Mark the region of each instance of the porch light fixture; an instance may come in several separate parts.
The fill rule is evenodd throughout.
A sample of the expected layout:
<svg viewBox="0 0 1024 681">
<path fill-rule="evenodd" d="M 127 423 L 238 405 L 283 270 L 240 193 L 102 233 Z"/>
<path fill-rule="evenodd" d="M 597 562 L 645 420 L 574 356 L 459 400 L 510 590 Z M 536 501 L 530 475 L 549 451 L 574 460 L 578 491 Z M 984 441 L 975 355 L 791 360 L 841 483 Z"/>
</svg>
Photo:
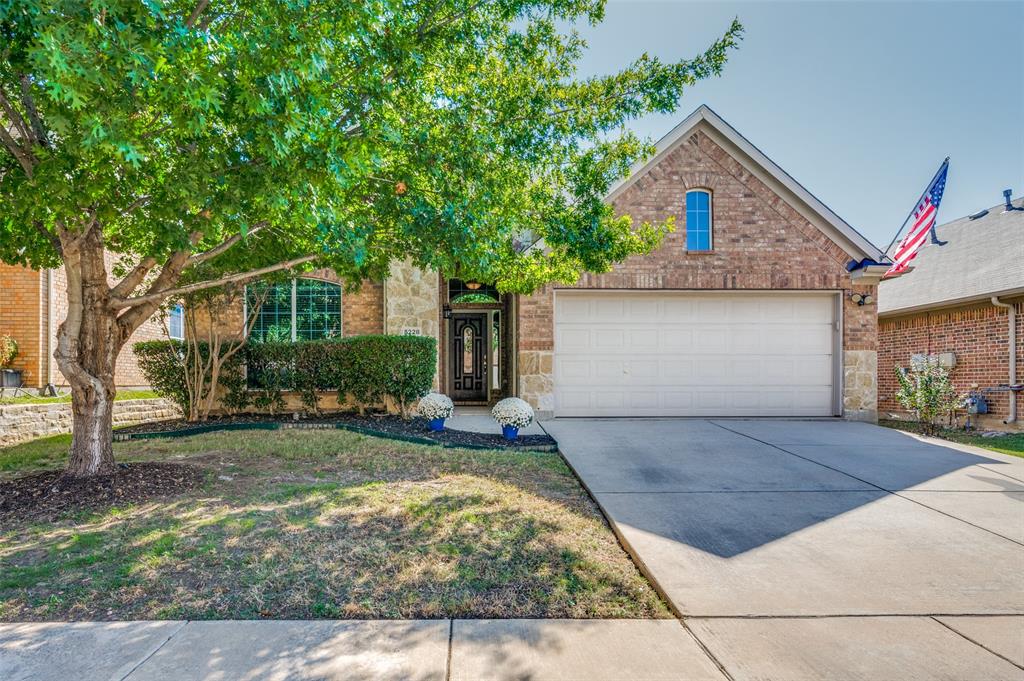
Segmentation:
<svg viewBox="0 0 1024 681">
<path fill-rule="evenodd" d="M 466 281 L 466 287 L 471 290 L 478 290 L 483 285 L 479 282 L 475 281 Z"/>
<path fill-rule="evenodd" d="M 873 297 L 870 295 L 864 295 L 853 291 L 850 295 L 850 300 L 860 306 L 873 302 Z"/>
<path fill-rule="evenodd" d="M 452 314 L 450 305 L 446 303 L 442 306 L 443 316 L 444 319 L 450 319 Z"/>
</svg>

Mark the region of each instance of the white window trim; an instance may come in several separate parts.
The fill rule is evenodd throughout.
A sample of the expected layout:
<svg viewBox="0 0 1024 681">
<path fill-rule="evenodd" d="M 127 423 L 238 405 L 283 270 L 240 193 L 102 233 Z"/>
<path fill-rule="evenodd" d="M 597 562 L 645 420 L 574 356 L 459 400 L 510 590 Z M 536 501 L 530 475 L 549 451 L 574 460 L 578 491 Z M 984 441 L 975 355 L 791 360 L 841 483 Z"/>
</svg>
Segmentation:
<svg viewBox="0 0 1024 681">
<path fill-rule="evenodd" d="M 687 236 L 689 233 L 689 223 L 686 219 L 686 213 L 688 212 L 687 197 L 690 193 L 702 193 L 707 195 L 708 199 L 708 249 L 692 249 L 686 248 L 687 252 L 698 253 L 702 253 L 709 252 L 714 250 L 714 230 L 713 197 L 713 193 L 710 189 L 702 188 L 692 188 L 685 191 L 684 198 L 684 219 L 686 222 Z"/>
<path fill-rule="evenodd" d="M 184 340 L 185 336 L 184 316 L 183 305 L 179 304 L 171 307 L 171 308 L 168 314 L 167 323 L 167 334 L 169 339 L 174 340 Z M 181 334 L 176 336 L 172 334 L 171 314 L 172 316 L 176 310 L 180 310 L 181 318 Z"/>
<path fill-rule="evenodd" d="M 297 328 L 296 319 L 297 297 L 297 281 L 300 279 L 318 281 L 338 286 L 340 290 L 339 303 L 339 337 L 344 337 L 344 288 L 340 283 L 334 282 L 318 277 L 295 277 L 289 280 L 291 284 L 291 305 L 290 309 L 291 317 L 291 325 L 290 323 L 291 335 L 290 342 L 297 342 Z M 244 333 L 248 334 L 248 329 L 246 329 L 246 321 L 248 318 L 248 286 L 246 284 L 243 297 L 243 313 L 242 320 Z"/>
</svg>

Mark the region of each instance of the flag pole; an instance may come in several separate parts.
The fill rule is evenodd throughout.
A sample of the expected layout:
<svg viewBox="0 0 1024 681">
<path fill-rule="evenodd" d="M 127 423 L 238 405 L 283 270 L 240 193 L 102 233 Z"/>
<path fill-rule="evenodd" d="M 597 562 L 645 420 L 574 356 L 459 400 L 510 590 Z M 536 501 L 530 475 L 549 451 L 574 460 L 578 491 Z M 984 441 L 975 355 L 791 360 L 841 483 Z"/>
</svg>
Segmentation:
<svg viewBox="0 0 1024 681">
<path fill-rule="evenodd" d="M 896 242 L 903 230 L 906 224 L 911 218 L 924 197 L 930 190 L 932 186 L 945 167 L 949 164 L 950 157 L 947 156 L 938 169 L 933 177 L 926 186 L 926 188 L 915 202 L 914 206 L 901 225 L 893 239 L 883 252 L 888 258 L 888 251 Z"/>
</svg>

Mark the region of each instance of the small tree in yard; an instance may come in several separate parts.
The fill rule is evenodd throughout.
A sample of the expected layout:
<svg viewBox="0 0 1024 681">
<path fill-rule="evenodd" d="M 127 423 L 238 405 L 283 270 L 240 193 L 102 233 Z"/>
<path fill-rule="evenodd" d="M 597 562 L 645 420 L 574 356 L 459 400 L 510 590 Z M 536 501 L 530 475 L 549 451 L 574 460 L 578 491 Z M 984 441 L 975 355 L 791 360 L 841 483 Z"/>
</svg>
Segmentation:
<svg viewBox="0 0 1024 681">
<path fill-rule="evenodd" d="M 604 13 L 602 0 L 370 0 L 365 2 L 253 0 L 7 0 L 0 10 L 0 261 L 40 267 L 63 267 L 68 285 L 68 316 L 58 331 L 55 359 L 71 387 L 74 420 L 68 474 L 80 476 L 114 472 L 111 427 L 116 358 L 132 332 L 169 299 L 268 273 L 331 266 L 350 282 L 386 276 L 389 261 L 406 258 L 447 275 L 494 281 L 505 291 L 529 291 L 550 280 L 574 281 L 582 271 L 607 271 L 615 261 L 652 249 L 672 223 L 635 225 L 603 203 L 609 185 L 653 152 L 650 144 L 620 129 L 631 118 L 675 109 L 685 86 L 718 73 L 742 30 L 737 22 L 696 59 L 667 63 L 645 55 L 616 74 L 580 79 L 575 66 L 586 45 L 569 27 L 576 21 L 598 22 Z M 218 265 L 210 278 L 193 275 L 209 262 Z M 120 261 L 111 273 L 104 253 L 115 253 Z"/>
<path fill-rule="evenodd" d="M 913 357 L 909 370 L 901 367 L 895 368 L 899 387 L 895 397 L 903 407 L 915 414 L 917 420 L 925 426 L 926 432 L 935 433 L 940 426 L 938 419 L 949 415 L 959 404 L 959 398 L 951 382 L 947 371 L 939 364 L 937 359 L 923 355 Z"/>
<path fill-rule="evenodd" d="M 245 285 L 230 283 L 218 288 L 197 290 L 182 296 L 184 331 L 184 347 L 178 359 L 183 373 L 188 407 L 185 417 L 189 422 L 206 421 L 216 401 L 223 369 L 247 344 L 266 295 L 267 288 L 257 290 L 248 296 L 247 305 L 241 305 L 246 293 Z M 245 310 L 240 326 L 234 317 L 241 308 Z"/>
</svg>

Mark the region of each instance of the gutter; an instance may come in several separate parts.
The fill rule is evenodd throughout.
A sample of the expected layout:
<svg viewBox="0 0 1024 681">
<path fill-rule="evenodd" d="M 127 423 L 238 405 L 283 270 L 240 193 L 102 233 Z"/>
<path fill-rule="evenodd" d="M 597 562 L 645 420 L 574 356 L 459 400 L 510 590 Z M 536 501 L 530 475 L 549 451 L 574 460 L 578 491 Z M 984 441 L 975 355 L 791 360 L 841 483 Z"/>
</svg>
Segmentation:
<svg viewBox="0 0 1024 681">
<path fill-rule="evenodd" d="M 1011 388 L 1017 384 L 1016 359 L 1016 317 L 1014 304 L 1002 303 L 997 296 L 991 296 L 991 302 L 994 306 L 1007 309 L 1008 319 L 1008 336 L 1009 352 L 1008 365 L 1009 377 L 1008 382 L 1011 387 L 1009 394 L 1009 418 L 1003 423 L 1010 424 L 1017 421 L 1017 392 Z"/>
<path fill-rule="evenodd" d="M 54 383 L 53 370 L 53 354 L 54 330 L 53 326 L 54 308 L 54 300 L 53 269 L 46 269 L 47 291 L 47 335 L 46 346 L 47 350 L 46 361 L 46 382 L 44 386 L 44 390 Z"/>
<path fill-rule="evenodd" d="M 879 309 L 878 318 L 891 318 L 954 307 L 961 307 L 989 302 L 993 296 L 998 297 L 1015 297 L 1024 295 L 1024 288 L 1017 288 L 994 291 L 959 298 L 947 299 L 899 308 L 885 309 Z M 884 289 L 880 289 L 879 296 L 881 297 Z"/>
</svg>

